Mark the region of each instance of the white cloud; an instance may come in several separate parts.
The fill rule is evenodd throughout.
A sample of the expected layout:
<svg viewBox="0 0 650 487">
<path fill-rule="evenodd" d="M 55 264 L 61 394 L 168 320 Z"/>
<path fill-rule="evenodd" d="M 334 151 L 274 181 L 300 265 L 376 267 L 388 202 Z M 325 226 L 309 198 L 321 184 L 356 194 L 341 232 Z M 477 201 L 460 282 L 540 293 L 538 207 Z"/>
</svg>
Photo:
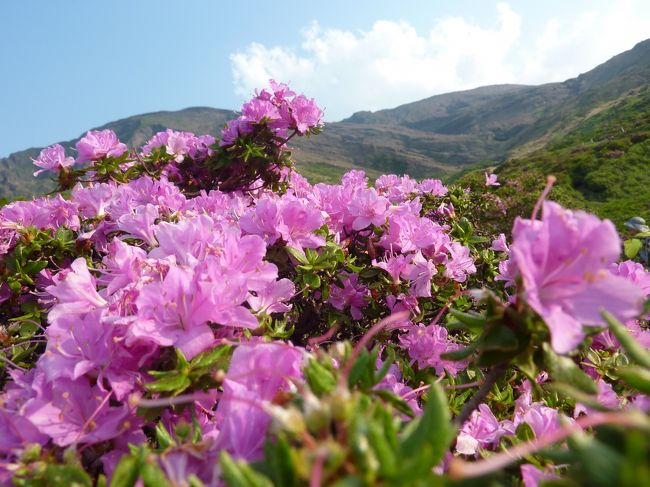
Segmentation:
<svg viewBox="0 0 650 487">
<path fill-rule="evenodd" d="M 585 71 L 615 54 L 628 48 L 650 34 L 650 10 L 638 7 L 646 0 L 624 0 L 603 9 L 588 11 L 573 19 L 547 18 L 543 30 L 533 39 L 521 28 L 525 20 L 506 3 L 497 4 L 497 19 L 494 25 L 484 26 L 460 17 L 445 17 L 436 20 L 428 33 L 419 33 L 410 23 L 385 20 L 377 21 L 369 31 L 352 32 L 333 28 L 323 29 L 315 22 L 302 31 L 303 41 L 300 49 L 251 43 L 245 50 L 230 55 L 236 94 L 245 99 L 257 88 L 266 86 L 269 78 L 290 82 L 295 89 L 317 99 L 320 105 L 326 107 L 326 118 L 331 121 L 348 116 L 355 111 L 388 108 L 441 93 L 497 83 L 538 83 L 563 80 Z"/>
</svg>

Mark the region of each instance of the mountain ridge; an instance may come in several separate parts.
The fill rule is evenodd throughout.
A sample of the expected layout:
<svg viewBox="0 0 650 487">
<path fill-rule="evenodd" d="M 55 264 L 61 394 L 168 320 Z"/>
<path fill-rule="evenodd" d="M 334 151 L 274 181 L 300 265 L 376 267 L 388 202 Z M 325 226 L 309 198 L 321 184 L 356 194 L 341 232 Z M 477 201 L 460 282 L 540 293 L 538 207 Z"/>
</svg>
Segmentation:
<svg viewBox="0 0 650 487">
<path fill-rule="evenodd" d="M 370 112 L 360 111 L 339 122 L 328 123 L 319 137 L 295 141 L 294 157 L 299 168 L 313 180 L 335 180 L 342 172 L 354 168 L 364 169 L 372 178 L 386 172 L 406 173 L 416 177 L 434 177 L 449 178 L 482 164 L 500 164 L 514 155 L 520 156 L 533 151 L 587 118 L 595 111 L 650 84 L 650 38 L 588 71 L 568 80 L 538 85 L 501 84 L 436 95 L 396 107 Z M 238 115 L 234 111 L 207 107 L 189 107 L 178 111 L 159 111 L 123 118 L 97 128 L 110 128 L 130 147 L 140 146 L 157 131 L 169 128 L 216 135 L 227 120 Z M 30 159 L 38 155 L 39 148 L 31 148 L 0 159 L 0 197 L 32 196 L 51 188 L 45 178 L 32 178 L 33 166 Z M 66 147 L 73 147 L 78 138 L 61 143 Z"/>
</svg>

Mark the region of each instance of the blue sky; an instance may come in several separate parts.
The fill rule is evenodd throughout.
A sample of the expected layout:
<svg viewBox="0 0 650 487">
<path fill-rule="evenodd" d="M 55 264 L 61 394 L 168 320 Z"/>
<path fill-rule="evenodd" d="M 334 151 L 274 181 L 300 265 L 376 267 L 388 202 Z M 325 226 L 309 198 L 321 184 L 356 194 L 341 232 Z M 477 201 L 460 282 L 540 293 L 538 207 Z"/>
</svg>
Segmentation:
<svg viewBox="0 0 650 487">
<path fill-rule="evenodd" d="M 650 36 L 650 2 L 643 0 L 508 1 L 504 2 L 421 0 L 398 2 L 393 0 L 300 2 L 223 2 L 208 0 L 113 0 L 109 2 L 72 0 L 0 0 L 0 157 L 22 149 L 74 138 L 89 128 L 138 113 L 201 106 L 236 109 L 247 95 L 271 77 L 288 82 L 326 108 L 326 120 L 338 120 L 358 110 L 386 108 L 445 92 L 496 83 L 538 83 L 565 80 L 589 69 Z"/>
</svg>

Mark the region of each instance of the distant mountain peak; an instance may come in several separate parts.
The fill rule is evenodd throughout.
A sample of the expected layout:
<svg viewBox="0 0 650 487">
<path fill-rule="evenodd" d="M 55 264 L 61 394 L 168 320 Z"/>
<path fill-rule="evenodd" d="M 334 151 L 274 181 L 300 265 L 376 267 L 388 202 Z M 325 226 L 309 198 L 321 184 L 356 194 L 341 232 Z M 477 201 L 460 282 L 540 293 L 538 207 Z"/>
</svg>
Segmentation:
<svg viewBox="0 0 650 487">
<path fill-rule="evenodd" d="M 361 111 L 340 122 L 328 123 L 320 136 L 297 142 L 294 156 L 301 170 L 314 179 L 334 180 L 341 172 L 353 168 L 362 168 L 372 177 L 386 172 L 407 173 L 417 177 L 448 177 L 482 163 L 503 161 L 515 153 L 521 154 L 544 145 L 554 137 L 565 132 L 595 110 L 650 84 L 650 38 L 591 70 L 569 80 L 535 86 L 508 84 L 487 86 L 437 95 L 393 108 L 374 111 Z M 190 131 L 199 134 L 218 134 L 226 121 L 239 115 L 235 111 L 204 107 L 190 107 L 179 111 L 159 111 L 126 118 L 98 127 L 114 130 L 122 141 L 133 147 L 140 147 L 156 132 L 167 128 Z M 0 160 L 0 197 L 31 196 L 48 189 L 47 179 L 32 178 L 32 158 L 37 156 L 39 149 L 29 149 Z M 74 147 L 75 139 L 61 143 L 67 147 Z"/>
</svg>

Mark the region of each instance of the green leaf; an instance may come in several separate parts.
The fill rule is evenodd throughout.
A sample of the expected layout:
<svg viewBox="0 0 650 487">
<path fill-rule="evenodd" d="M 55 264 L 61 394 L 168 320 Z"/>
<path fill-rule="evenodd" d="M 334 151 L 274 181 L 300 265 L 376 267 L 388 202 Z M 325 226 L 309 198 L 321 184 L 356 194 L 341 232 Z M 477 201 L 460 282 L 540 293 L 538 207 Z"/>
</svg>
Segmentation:
<svg viewBox="0 0 650 487">
<path fill-rule="evenodd" d="M 485 326 L 486 322 L 486 318 L 481 314 L 473 311 L 467 312 L 462 312 L 457 310 L 453 308 L 449 308 L 449 313 L 460 322 L 466 325 L 471 329 L 481 329 Z"/>
<path fill-rule="evenodd" d="M 405 431 L 400 445 L 401 457 L 406 458 L 418 451 L 425 445 L 431 449 L 428 459 L 427 468 L 432 468 L 440 462 L 448 449 L 454 437 L 455 429 L 452 422 L 445 392 L 440 384 L 432 382 L 427 395 L 428 397 L 422 416 L 410 422 Z"/>
<path fill-rule="evenodd" d="M 544 360 L 552 378 L 557 381 L 566 384 L 579 390 L 587 394 L 598 394 L 598 389 L 593 379 L 583 372 L 573 360 L 567 357 L 557 355 L 552 349 L 549 343 L 544 343 L 543 348 Z"/>
<path fill-rule="evenodd" d="M 639 252 L 643 247 L 643 241 L 636 238 L 625 240 L 624 245 L 624 252 L 625 256 L 629 259 L 633 259 L 637 256 Z"/>
<path fill-rule="evenodd" d="M 376 457 L 379 462 L 380 471 L 383 476 L 390 477 L 394 476 L 398 469 L 398 461 L 396 453 L 387 437 L 382 424 L 374 417 L 367 423 L 367 429 L 369 443 L 374 452 Z"/>
<path fill-rule="evenodd" d="M 190 365 L 183 353 L 179 348 L 175 348 L 176 358 L 177 358 L 177 362 L 176 366 L 177 370 L 188 370 L 190 369 Z"/>
<path fill-rule="evenodd" d="M 222 476 L 229 487 L 273 487 L 273 483 L 265 476 L 253 470 L 251 466 L 241 461 L 234 461 L 227 452 L 222 450 L 220 454 L 220 465 L 222 469 Z"/>
<path fill-rule="evenodd" d="M 116 467 L 111 480 L 110 487 L 130 487 L 134 486 L 136 481 L 138 478 L 138 459 L 131 455 L 125 455 L 120 460 Z"/>
<path fill-rule="evenodd" d="M 160 448 L 164 450 L 176 443 L 162 422 L 158 422 L 155 429 L 156 436 L 157 442 Z"/>
<path fill-rule="evenodd" d="M 189 366 L 194 369 L 208 368 L 225 370 L 227 369 L 234 349 L 232 345 L 221 345 L 201 353 L 192 359 Z"/>
<path fill-rule="evenodd" d="M 157 459 L 153 458 L 150 462 L 145 459 L 142 463 L 142 466 L 140 470 L 140 476 L 146 487 L 171 487 L 171 485 L 158 463 Z"/>
<path fill-rule="evenodd" d="M 364 349 L 359 355 L 350 370 L 350 373 L 348 377 L 348 384 L 351 388 L 358 384 L 363 388 L 371 388 L 374 384 L 374 375 L 375 369 L 373 357 L 376 355 L 370 353 Z"/>
<path fill-rule="evenodd" d="M 92 487 L 93 483 L 90 477 L 80 466 L 74 465 L 63 465 L 49 464 L 46 469 L 44 475 L 46 481 L 46 485 L 76 487 Z"/>
<path fill-rule="evenodd" d="M 599 411 L 609 411 L 610 409 L 604 406 L 598 401 L 596 396 L 594 395 L 587 394 L 581 390 L 566 383 L 550 383 L 545 386 L 545 389 L 556 392 L 568 399 L 572 399 L 583 404 L 588 407 Z"/>
<path fill-rule="evenodd" d="M 514 332 L 506 326 L 500 325 L 495 325 L 482 336 L 477 346 L 479 351 L 513 351 L 517 349 L 519 345 L 519 342 Z"/>
<path fill-rule="evenodd" d="M 34 275 L 38 273 L 47 267 L 48 263 L 47 261 L 31 261 L 26 264 L 23 268 L 24 272 L 29 275 Z"/>
<path fill-rule="evenodd" d="M 308 265 L 310 263 L 307 258 L 305 254 L 301 250 L 291 247 L 287 246 L 286 251 L 292 256 L 300 263 L 304 265 Z"/>
<path fill-rule="evenodd" d="M 406 415 L 411 418 L 416 417 L 412 409 L 404 399 L 400 397 L 388 390 L 384 389 L 373 390 L 373 394 L 392 405 L 395 409 L 401 413 Z"/>
<path fill-rule="evenodd" d="M 320 277 L 316 274 L 310 272 L 304 274 L 303 277 L 304 282 L 308 285 L 313 288 L 319 288 L 321 285 L 321 281 Z"/>
<path fill-rule="evenodd" d="M 472 343 L 464 348 L 441 354 L 441 358 L 454 361 L 459 360 L 463 360 L 471 356 L 476 350 L 476 343 Z"/>
<path fill-rule="evenodd" d="M 631 387 L 645 394 L 650 395 L 650 371 L 644 368 L 633 366 L 628 366 L 626 367 L 619 367 L 616 372 L 624 381 L 627 384 Z"/>
<path fill-rule="evenodd" d="M 296 485 L 296 481 L 295 469 L 291 455 L 291 450 L 289 445 L 285 438 L 280 436 L 275 442 L 267 441 L 264 448 L 265 454 L 265 462 L 267 465 L 271 479 L 276 486 L 283 486 L 290 487 Z"/>
<path fill-rule="evenodd" d="M 602 315 L 608 324 L 611 331 L 615 335 L 621 346 L 625 350 L 631 361 L 648 369 L 650 369 L 650 353 L 639 344 L 629 333 L 623 324 L 622 324 L 612 315 L 606 311 L 602 311 Z"/>
<path fill-rule="evenodd" d="M 314 359 L 310 359 L 308 365 L 303 370 L 308 384 L 312 392 L 318 396 L 331 392 L 336 387 L 336 379 L 331 371 Z"/>
<path fill-rule="evenodd" d="M 175 371 L 170 372 L 170 373 L 151 383 L 145 385 L 146 389 L 152 392 L 173 392 L 177 394 L 188 388 L 191 384 L 190 379 L 185 375 L 180 375 Z"/>
</svg>

